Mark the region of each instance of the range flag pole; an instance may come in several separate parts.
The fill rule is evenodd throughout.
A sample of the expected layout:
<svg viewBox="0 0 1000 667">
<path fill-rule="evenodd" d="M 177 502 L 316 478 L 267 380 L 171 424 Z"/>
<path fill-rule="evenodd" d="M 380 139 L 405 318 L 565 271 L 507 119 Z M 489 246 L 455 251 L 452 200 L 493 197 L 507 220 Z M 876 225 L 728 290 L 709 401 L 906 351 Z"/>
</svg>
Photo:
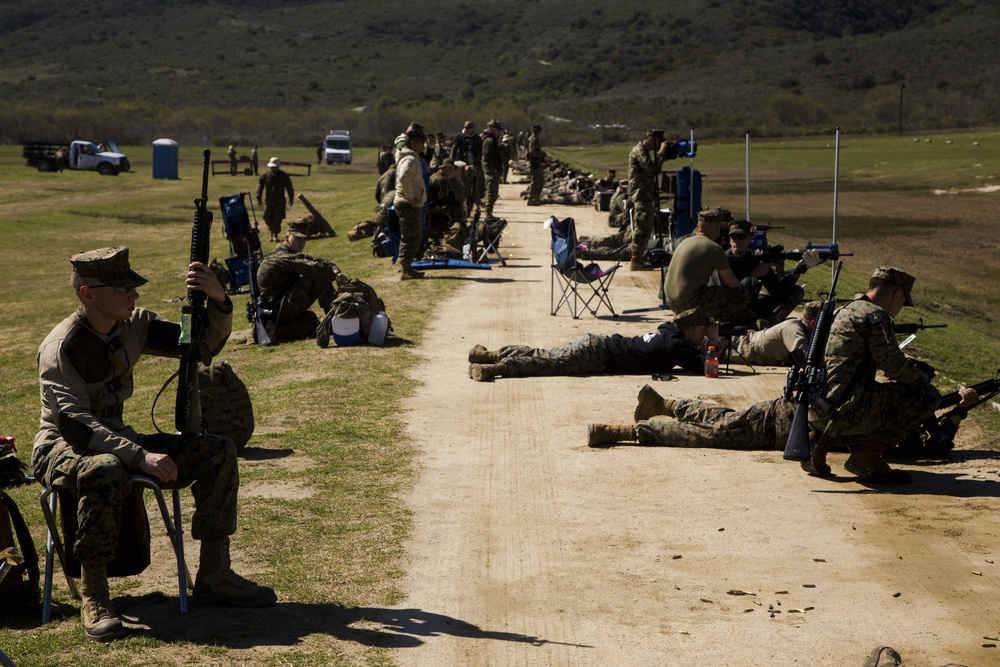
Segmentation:
<svg viewBox="0 0 1000 667">
<path fill-rule="evenodd" d="M 745 133 L 745 149 L 746 159 L 745 157 L 746 169 L 746 221 L 751 222 L 750 177 L 750 131 L 748 128 Z"/>
<path fill-rule="evenodd" d="M 834 189 L 833 217 L 832 224 L 832 244 L 836 245 L 837 241 L 837 225 L 838 205 L 839 183 L 839 171 L 840 139 L 841 129 L 838 125 L 836 129 L 835 148 L 835 158 Z"/>
</svg>

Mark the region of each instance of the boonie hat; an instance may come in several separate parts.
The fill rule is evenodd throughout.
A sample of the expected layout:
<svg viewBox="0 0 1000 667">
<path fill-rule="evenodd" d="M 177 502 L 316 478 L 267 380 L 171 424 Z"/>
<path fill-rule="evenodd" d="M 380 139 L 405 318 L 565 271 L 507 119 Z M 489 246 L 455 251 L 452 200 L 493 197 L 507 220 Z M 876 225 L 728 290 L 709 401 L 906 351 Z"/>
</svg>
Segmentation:
<svg viewBox="0 0 1000 667">
<path fill-rule="evenodd" d="M 884 280 L 902 289 L 906 298 L 904 306 L 914 306 L 911 296 L 912 287 L 915 281 L 915 277 L 897 268 L 888 266 L 878 266 L 871 277 Z"/>
<path fill-rule="evenodd" d="M 73 273 L 80 277 L 97 279 L 103 284 L 114 287 L 131 288 L 138 287 L 149 282 L 144 277 L 131 270 L 128 257 L 129 251 L 128 247 L 108 247 L 79 253 L 70 257 L 70 261 L 73 267 Z"/>
<path fill-rule="evenodd" d="M 281 167 L 281 160 L 277 157 L 271 157 L 267 164 L 267 167 Z"/>
</svg>

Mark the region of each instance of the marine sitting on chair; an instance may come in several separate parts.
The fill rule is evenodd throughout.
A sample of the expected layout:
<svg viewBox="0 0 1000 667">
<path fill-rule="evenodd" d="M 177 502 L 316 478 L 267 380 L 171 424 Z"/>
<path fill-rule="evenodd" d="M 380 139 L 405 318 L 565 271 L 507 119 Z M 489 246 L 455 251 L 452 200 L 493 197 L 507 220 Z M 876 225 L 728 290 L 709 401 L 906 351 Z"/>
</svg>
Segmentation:
<svg viewBox="0 0 1000 667">
<path fill-rule="evenodd" d="M 289 223 L 283 242 L 264 258 L 257 272 L 257 281 L 266 307 L 273 312 L 276 321 L 274 335 L 276 340 L 293 340 L 315 337 L 319 319 L 310 308 L 317 300 L 325 315 L 330 308 L 337 294 L 337 287 L 349 281 L 333 262 L 302 253 L 310 237 L 308 225 L 300 219 Z"/>
<path fill-rule="evenodd" d="M 567 345 L 546 349 L 520 345 L 507 345 L 494 352 L 481 345 L 474 346 L 469 353 L 469 375 L 473 380 L 481 382 L 500 377 L 573 376 L 604 374 L 641 374 L 666 373 L 677 367 L 692 373 L 703 373 L 704 359 L 701 347 L 707 336 L 711 345 L 718 346 L 718 327 L 694 311 L 679 314 L 672 322 L 663 322 L 654 333 L 629 338 L 616 334 L 610 336 L 588 334 Z"/>
<path fill-rule="evenodd" d="M 111 641 L 128 632 L 111 606 L 106 569 L 117 552 L 122 504 L 130 474 L 144 474 L 166 487 L 192 486 L 195 508 L 191 529 L 192 538 L 202 541 L 194 594 L 194 601 L 241 606 L 267 606 L 277 601 L 274 591 L 238 576 L 230 567 L 230 536 L 236 531 L 239 478 L 235 446 L 229 438 L 207 434 L 187 438 L 165 433 L 142 435 L 123 423 L 123 402 L 133 394 L 132 368 L 142 354 L 179 357 L 179 326 L 135 305 L 139 295 L 135 289 L 148 281 L 130 269 L 127 247 L 112 247 L 81 253 L 69 258 L 73 268 L 71 284 L 80 302 L 79 310 L 56 326 L 41 344 L 38 355 L 41 401 L 41 422 L 32 453 L 33 474 L 44 486 L 76 495 L 78 523 L 73 553 L 81 563 L 82 604 L 80 609 L 86 636 L 93 641 Z M 231 331 L 233 306 L 215 275 L 203 264 L 194 262 L 186 275 L 187 289 L 203 291 L 209 298 L 206 343 L 213 355 L 223 347 Z"/>
</svg>

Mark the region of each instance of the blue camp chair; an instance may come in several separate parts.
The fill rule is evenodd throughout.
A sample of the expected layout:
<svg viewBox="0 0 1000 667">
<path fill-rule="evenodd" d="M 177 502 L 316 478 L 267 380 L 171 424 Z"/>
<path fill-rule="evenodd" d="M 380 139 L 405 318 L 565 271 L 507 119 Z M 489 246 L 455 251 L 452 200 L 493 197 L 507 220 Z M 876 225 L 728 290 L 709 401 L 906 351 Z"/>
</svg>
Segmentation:
<svg viewBox="0 0 1000 667">
<path fill-rule="evenodd" d="M 584 308 L 596 317 L 602 304 L 610 311 L 613 317 L 618 317 L 611 303 L 608 291 L 615 273 L 620 266 L 620 261 L 607 270 L 603 270 L 595 263 L 581 264 L 579 258 L 589 261 L 586 248 L 578 244 L 574 220 L 568 217 L 561 221 L 552 216 L 550 219 L 552 244 L 552 271 L 550 297 L 551 315 L 555 315 L 563 305 L 567 305 L 574 319 L 578 319 Z M 557 283 L 561 294 L 556 302 L 556 287 Z"/>
<path fill-rule="evenodd" d="M 234 294 L 242 292 L 242 288 L 250 285 L 250 271 L 256 271 L 264 257 L 255 216 L 251 217 L 252 209 L 248 212 L 245 198 L 251 193 L 245 192 L 234 195 L 220 197 L 219 200 L 223 221 L 224 234 L 229 242 L 230 256 L 225 261 L 230 276 L 229 291 Z"/>
</svg>

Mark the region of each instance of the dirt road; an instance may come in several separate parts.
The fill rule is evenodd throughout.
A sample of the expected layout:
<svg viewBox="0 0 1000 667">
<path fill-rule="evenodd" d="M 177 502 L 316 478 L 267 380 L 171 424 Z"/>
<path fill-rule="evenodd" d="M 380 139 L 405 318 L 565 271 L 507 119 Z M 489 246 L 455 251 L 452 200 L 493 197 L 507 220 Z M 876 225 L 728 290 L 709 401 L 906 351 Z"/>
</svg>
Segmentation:
<svg viewBox="0 0 1000 667">
<path fill-rule="evenodd" d="M 891 644 L 910 665 L 1000 665 L 1000 629 L 998 507 L 1000 460 L 967 440 L 948 464 L 909 466 L 915 481 L 907 487 L 877 488 L 860 485 L 841 466 L 846 455 L 831 454 L 836 480 L 811 479 L 776 452 L 737 452 L 691 449 L 623 447 L 596 450 L 586 447 L 586 423 L 630 420 L 637 392 L 649 377 L 529 378 L 477 383 L 468 378 L 466 353 L 474 343 L 556 346 L 587 332 L 637 334 L 655 330 L 659 314 L 599 319 L 549 315 L 549 233 L 541 225 L 549 214 L 574 216 L 583 232 L 606 233 L 606 215 L 589 208 L 525 207 L 517 196 L 522 185 L 504 186 L 496 213 L 510 222 L 503 249 L 509 265 L 469 276 L 467 287 L 442 307 L 421 354 L 426 358 L 417 375 L 424 386 L 406 406 L 409 435 L 418 446 L 420 471 L 408 501 L 415 518 L 404 601 L 381 628 L 397 636 L 396 658 L 402 666 L 472 666 L 859 665 L 875 644 Z M 666 395 L 716 398 L 736 408 L 779 394 L 785 371 L 765 368 L 757 375 L 725 375 L 716 381 L 692 376 L 657 385 Z M 611 289 L 616 309 L 654 305 L 656 273 L 630 273 L 625 267 Z M 813 270 L 806 292 L 818 290 L 829 273 Z"/>
</svg>

